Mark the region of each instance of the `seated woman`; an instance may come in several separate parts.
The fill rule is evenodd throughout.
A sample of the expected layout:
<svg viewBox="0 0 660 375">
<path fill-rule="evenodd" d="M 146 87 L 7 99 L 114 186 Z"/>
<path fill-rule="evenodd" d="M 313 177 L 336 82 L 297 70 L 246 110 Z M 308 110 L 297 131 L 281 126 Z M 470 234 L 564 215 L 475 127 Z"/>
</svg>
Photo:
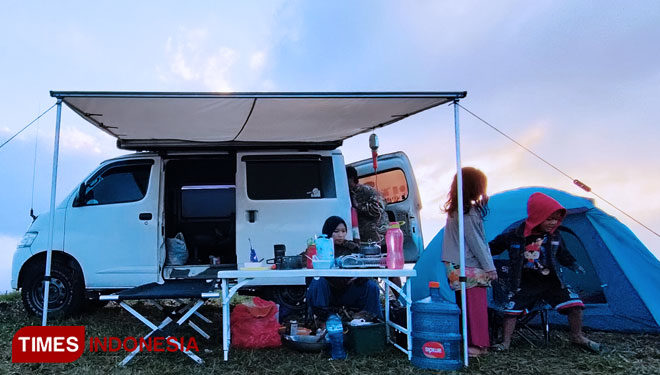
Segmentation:
<svg viewBox="0 0 660 375">
<path fill-rule="evenodd" d="M 309 285 L 307 292 L 307 302 L 309 309 L 324 323 L 333 308 L 339 308 L 343 306 L 361 311 L 365 311 L 372 314 L 376 317 L 382 319 L 382 314 L 379 297 L 379 286 L 375 280 L 364 278 L 342 278 L 333 277 L 329 278 L 314 278 Z M 345 221 L 337 216 L 331 216 L 325 222 L 322 229 L 322 233 L 332 238 L 334 243 L 335 257 L 359 252 L 358 247 L 355 243 L 346 240 L 347 227 Z"/>
</svg>

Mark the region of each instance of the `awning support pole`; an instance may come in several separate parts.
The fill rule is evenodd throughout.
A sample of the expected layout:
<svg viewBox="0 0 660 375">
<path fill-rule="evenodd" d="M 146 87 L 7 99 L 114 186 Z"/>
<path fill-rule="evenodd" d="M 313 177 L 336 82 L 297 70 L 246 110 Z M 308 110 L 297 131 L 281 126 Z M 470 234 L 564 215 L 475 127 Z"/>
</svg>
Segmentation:
<svg viewBox="0 0 660 375">
<path fill-rule="evenodd" d="M 52 259 L 54 229 L 55 225 L 55 211 L 56 193 L 57 173 L 59 150 L 59 142 L 61 115 L 62 99 L 57 98 L 57 110 L 55 132 L 53 158 L 51 189 L 49 226 L 48 241 L 44 279 L 44 292 L 43 303 L 42 326 L 47 326 L 47 318 L 49 295 L 50 280 Z"/>
<path fill-rule="evenodd" d="M 468 365 L 468 353 L 467 330 L 467 311 L 466 294 L 465 261 L 464 217 L 462 171 L 460 145 L 459 107 L 458 104 L 459 100 L 455 98 L 454 102 L 455 136 L 456 164 L 458 210 L 457 208 L 458 225 L 460 274 L 461 294 L 462 337 L 463 341 L 463 363 L 466 368 Z"/>
</svg>

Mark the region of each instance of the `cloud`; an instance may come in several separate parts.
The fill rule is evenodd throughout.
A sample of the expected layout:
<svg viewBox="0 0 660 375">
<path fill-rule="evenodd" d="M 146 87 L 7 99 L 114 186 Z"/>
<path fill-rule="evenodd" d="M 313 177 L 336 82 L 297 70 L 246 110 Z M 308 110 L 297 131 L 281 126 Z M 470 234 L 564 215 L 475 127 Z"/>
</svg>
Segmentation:
<svg viewBox="0 0 660 375">
<path fill-rule="evenodd" d="M 201 21 L 197 20 L 194 26 L 183 24 L 164 40 L 164 51 L 166 62 L 155 67 L 155 75 L 162 82 L 177 86 L 177 91 L 184 84 L 193 90 L 231 91 L 252 91 L 274 89 L 277 85 L 273 79 L 267 75 L 275 70 L 279 59 L 284 59 L 277 53 L 290 43 L 296 43 L 299 37 L 299 29 L 303 27 L 301 11 L 301 5 L 297 2 L 271 1 L 257 4 L 248 3 L 239 5 L 216 15 L 212 15 Z M 250 23 L 242 22 L 246 15 L 252 19 Z"/>
<path fill-rule="evenodd" d="M 229 79 L 231 67 L 236 63 L 237 57 L 236 51 L 226 47 L 221 47 L 215 54 L 208 56 L 202 68 L 203 70 L 202 79 L 204 84 L 213 91 L 233 91 Z"/>
<path fill-rule="evenodd" d="M 82 131 L 74 127 L 67 127 L 62 129 L 60 137 L 60 147 L 68 152 L 78 152 L 98 154 L 102 153 L 102 148 L 101 143 L 98 138 Z"/>
<path fill-rule="evenodd" d="M 213 91 L 233 91 L 234 85 L 231 80 L 232 72 L 242 55 L 238 51 L 226 45 L 217 46 L 215 39 L 206 29 L 198 28 L 190 29 L 182 27 L 176 35 L 168 38 L 165 47 L 169 68 L 164 70 L 157 66 L 157 74 L 162 81 L 181 80 L 196 84 L 200 84 Z M 259 69 L 263 66 L 265 54 L 256 52 L 248 62 L 253 69 Z"/>
<path fill-rule="evenodd" d="M 262 69 L 266 62 L 266 53 L 263 51 L 258 51 L 254 53 L 253 53 L 250 59 L 250 68 L 253 70 L 258 71 Z"/>
</svg>

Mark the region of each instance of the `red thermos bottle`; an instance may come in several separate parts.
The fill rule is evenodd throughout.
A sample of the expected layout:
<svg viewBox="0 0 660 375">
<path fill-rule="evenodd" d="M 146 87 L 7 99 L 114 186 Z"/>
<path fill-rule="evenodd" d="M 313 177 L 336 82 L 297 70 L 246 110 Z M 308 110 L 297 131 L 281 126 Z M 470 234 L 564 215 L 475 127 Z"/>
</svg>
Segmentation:
<svg viewBox="0 0 660 375">
<path fill-rule="evenodd" d="M 311 269 L 313 268 L 312 260 L 317 253 L 316 245 L 314 239 L 310 238 L 308 241 L 306 250 L 307 260 L 306 268 Z"/>
<path fill-rule="evenodd" d="M 358 220 L 358 215 L 357 211 L 355 207 L 351 207 L 351 222 L 353 238 L 353 241 L 358 244 L 360 243 L 360 238 Z"/>
<path fill-rule="evenodd" d="M 403 232 L 401 231 L 399 222 L 391 222 L 385 236 L 387 248 L 387 268 L 392 269 L 402 269 L 404 265 L 403 242 Z"/>
</svg>

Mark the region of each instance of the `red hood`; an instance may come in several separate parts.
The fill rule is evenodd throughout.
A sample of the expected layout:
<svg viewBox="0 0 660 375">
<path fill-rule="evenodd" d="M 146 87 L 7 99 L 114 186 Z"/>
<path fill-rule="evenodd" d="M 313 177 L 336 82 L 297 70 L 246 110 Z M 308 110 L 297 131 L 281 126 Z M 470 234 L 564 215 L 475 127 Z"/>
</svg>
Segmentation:
<svg viewBox="0 0 660 375">
<path fill-rule="evenodd" d="M 558 210 L 561 211 L 561 219 L 553 231 L 553 233 L 566 215 L 566 209 L 554 199 L 549 196 L 539 192 L 535 192 L 530 196 L 527 205 L 527 210 L 528 216 L 525 222 L 524 237 L 531 235 L 533 229 L 547 219 L 551 215 Z"/>
</svg>

